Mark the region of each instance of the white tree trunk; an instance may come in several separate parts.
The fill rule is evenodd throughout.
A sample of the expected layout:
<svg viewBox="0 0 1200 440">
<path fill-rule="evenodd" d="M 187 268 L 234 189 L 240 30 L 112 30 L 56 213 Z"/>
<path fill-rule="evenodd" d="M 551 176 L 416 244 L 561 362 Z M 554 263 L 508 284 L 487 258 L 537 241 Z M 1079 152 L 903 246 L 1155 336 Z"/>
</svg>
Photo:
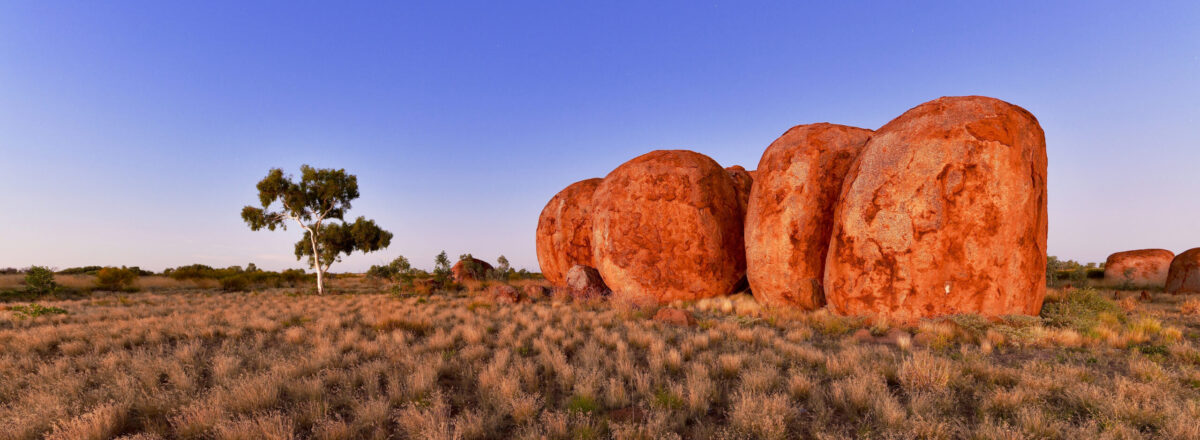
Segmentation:
<svg viewBox="0 0 1200 440">
<path fill-rule="evenodd" d="M 323 295 L 323 288 L 324 268 L 321 263 L 317 246 L 317 241 L 314 233 L 310 232 L 310 237 L 313 250 L 313 267 L 317 277 L 317 283 L 318 295 Z"/>
</svg>

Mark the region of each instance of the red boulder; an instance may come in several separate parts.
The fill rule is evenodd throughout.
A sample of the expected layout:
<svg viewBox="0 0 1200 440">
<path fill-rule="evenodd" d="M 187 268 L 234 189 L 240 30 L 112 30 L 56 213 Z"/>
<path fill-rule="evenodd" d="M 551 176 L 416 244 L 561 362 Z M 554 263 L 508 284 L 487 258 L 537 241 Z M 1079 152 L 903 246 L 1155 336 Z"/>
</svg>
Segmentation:
<svg viewBox="0 0 1200 440">
<path fill-rule="evenodd" d="M 1160 286 L 1165 284 L 1170 265 L 1175 256 L 1172 251 L 1161 249 L 1143 249 L 1114 253 L 1107 258 L 1105 265 L 1104 278 L 1106 282 L 1113 284 L 1129 284 L 1141 286 L 1149 285 Z"/>
<path fill-rule="evenodd" d="M 565 274 L 574 264 L 593 266 L 591 238 L 592 234 L 591 215 L 592 196 L 602 180 L 598 178 L 593 178 L 571 184 L 551 198 L 540 214 L 536 234 L 536 252 L 543 276 L 554 285 L 561 286 L 565 285 Z"/>
<path fill-rule="evenodd" d="M 825 296 L 836 312 L 847 315 L 884 315 L 900 321 L 960 313 L 988 315 L 1038 314 L 1045 294 L 1047 220 L 1046 189 L 1047 160 L 1044 133 L 1034 116 L 1022 108 L 989 97 L 944 97 L 915 107 L 876 131 L 847 175 L 837 207 L 825 271 Z"/>
<path fill-rule="evenodd" d="M 747 258 L 747 274 L 751 291 L 761 304 L 777 307 L 794 307 L 811 310 L 825 305 L 822 283 L 826 257 L 835 209 L 844 179 L 852 164 L 872 134 L 872 130 L 825 123 L 795 126 L 772 143 L 765 151 L 758 165 L 757 179 L 751 192 L 745 227 Z"/>
<path fill-rule="evenodd" d="M 493 266 L 488 263 L 478 259 L 470 258 L 471 259 L 461 260 L 454 264 L 451 269 L 452 275 L 456 282 L 462 282 L 470 280 L 479 280 L 484 278 L 488 271 L 492 270 Z"/>
<path fill-rule="evenodd" d="M 1165 286 L 1167 292 L 1175 294 L 1188 293 L 1200 293 L 1200 248 L 1194 248 L 1177 255 L 1170 264 Z"/>
<path fill-rule="evenodd" d="M 665 303 L 676 300 L 692 300 L 730 293 L 745 271 L 745 249 L 743 243 L 743 219 L 736 188 L 728 173 L 709 157 L 694 152 L 681 150 L 661 150 L 645 154 L 621 165 L 606 177 L 593 196 L 593 252 L 598 270 L 620 300 L 637 304 L 652 302 Z"/>
</svg>

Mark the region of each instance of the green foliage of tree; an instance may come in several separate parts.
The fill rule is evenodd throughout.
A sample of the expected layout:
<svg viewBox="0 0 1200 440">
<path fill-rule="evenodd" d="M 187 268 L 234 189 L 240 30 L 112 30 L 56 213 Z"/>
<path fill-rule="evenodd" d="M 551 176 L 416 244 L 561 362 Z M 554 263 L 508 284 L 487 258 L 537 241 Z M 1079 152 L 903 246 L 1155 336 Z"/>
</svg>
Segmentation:
<svg viewBox="0 0 1200 440">
<path fill-rule="evenodd" d="M 434 281 L 440 285 L 445 285 L 449 280 L 451 276 L 451 268 L 450 261 L 445 251 L 443 251 L 435 257 L 435 262 L 433 276 Z"/>
<path fill-rule="evenodd" d="M 24 281 L 27 290 L 35 294 L 42 295 L 52 293 L 57 287 L 54 277 L 54 272 L 47 267 L 39 266 L 32 266 L 26 270 Z"/>
<path fill-rule="evenodd" d="M 404 285 L 411 286 L 415 278 L 418 274 L 418 271 L 413 269 L 408 259 L 403 256 L 399 256 L 388 264 L 384 265 L 372 265 L 367 272 L 367 276 L 370 277 L 396 281 Z"/>
<path fill-rule="evenodd" d="M 291 219 L 306 232 L 293 249 L 298 260 L 307 257 L 308 263 L 316 274 L 318 293 L 323 293 L 325 272 L 344 255 L 349 255 L 355 251 L 371 252 L 386 248 L 390 243 L 393 234 L 378 227 L 374 221 L 359 217 L 351 224 L 344 220 L 345 214 L 351 207 L 351 202 L 359 197 L 357 178 L 341 169 L 317 169 L 304 164 L 301 168 L 301 180 L 295 181 L 280 169 L 273 169 L 257 185 L 261 207 L 245 206 L 242 211 L 242 217 L 252 230 L 286 228 L 286 221 Z M 271 207 L 277 203 L 282 207 L 274 212 Z"/>
</svg>

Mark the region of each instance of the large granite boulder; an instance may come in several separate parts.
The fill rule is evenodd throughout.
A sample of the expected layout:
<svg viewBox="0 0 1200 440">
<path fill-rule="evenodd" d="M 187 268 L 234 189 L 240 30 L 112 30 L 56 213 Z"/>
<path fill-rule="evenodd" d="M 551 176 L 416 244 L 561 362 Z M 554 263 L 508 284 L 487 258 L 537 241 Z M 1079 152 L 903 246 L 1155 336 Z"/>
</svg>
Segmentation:
<svg viewBox="0 0 1200 440">
<path fill-rule="evenodd" d="M 837 208 L 825 272 L 825 297 L 837 313 L 849 315 L 882 315 L 902 321 L 960 313 L 975 313 L 988 316 L 1039 313 L 1045 293 L 1047 218 L 1046 178 L 1047 164 L 1044 134 L 1034 115 L 1019 107 L 990 97 L 943 97 L 915 107 L 876 131 L 847 175 Z"/>
<path fill-rule="evenodd" d="M 1165 284 L 1165 290 L 1169 293 L 1177 294 L 1190 293 L 1200 293 L 1200 248 L 1194 248 L 1179 254 L 1171 262 Z"/>
<path fill-rule="evenodd" d="M 1108 257 L 1105 264 L 1104 278 L 1107 283 L 1114 284 L 1130 284 L 1136 286 L 1163 286 L 1166 281 L 1169 267 L 1175 256 L 1173 252 L 1163 249 L 1143 249 L 1114 253 Z"/>
<path fill-rule="evenodd" d="M 551 198 L 540 214 L 536 234 L 536 253 L 542 273 L 548 281 L 557 286 L 565 286 L 565 273 L 574 265 L 593 266 L 591 239 L 592 231 L 591 213 L 592 196 L 602 179 L 592 178 L 571 184 Z"/>
<path fill-rule="evenodd" d="M 593 197 L 593 252 L 598 270 L 618 298 L 634 304 L 665 303 L 675 300 L 691 300 L 730 293 L 745 272 L 745 249 L 743 243 L 743 220 L 736 189 L 729 174 L 709 157 L 694 152 L 681 150 L 661 150 L 645 154 L 623 164 L 605 177 Z"/>
<path fill-rule="evenodd" d="M 826 256 L 833 223 L 834 212 L 845 176 L 872 134 L 872 130 L 825 123 L 795 126 L 772 143 L 765 151 L 758 165 L 757 178 L 750 193 L 745 229 L 748 280 L 753 295 L 762 304 L 777 307 L 793 307 L 811 310 L 825 305 L 822 285 Z"/>
</svg>

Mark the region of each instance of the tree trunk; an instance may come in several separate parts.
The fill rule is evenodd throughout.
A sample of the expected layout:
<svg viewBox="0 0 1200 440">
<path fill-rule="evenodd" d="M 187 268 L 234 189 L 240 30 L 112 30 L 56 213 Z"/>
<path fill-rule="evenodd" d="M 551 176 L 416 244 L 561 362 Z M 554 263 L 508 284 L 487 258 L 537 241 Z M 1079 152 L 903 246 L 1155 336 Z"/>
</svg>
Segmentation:
<svg viewBox="0 0 1200 440">
<path fill-rule="evenodd" d="M 317 263 L 314 268 L 316 272 L 317 278 L 317 283 L 318 295 L 323 295 L 323 274 L 324 270 L 321 268 L 319 263 Z"/>
<path fill-rule="evenodd" d="M 320 254 L 317 245 L 316 237 L 314 232 L 309 232 L 310 240 L 312 244 L 313 252 L 313 267 L 317 277 L 317 285 L 318 295 L 323 295 L 323 275 L 324 269 L 320 260 Z M 311 229 L 314 231 L 319 229 L 319 223 L 315 228 Z"/>
</svg>

